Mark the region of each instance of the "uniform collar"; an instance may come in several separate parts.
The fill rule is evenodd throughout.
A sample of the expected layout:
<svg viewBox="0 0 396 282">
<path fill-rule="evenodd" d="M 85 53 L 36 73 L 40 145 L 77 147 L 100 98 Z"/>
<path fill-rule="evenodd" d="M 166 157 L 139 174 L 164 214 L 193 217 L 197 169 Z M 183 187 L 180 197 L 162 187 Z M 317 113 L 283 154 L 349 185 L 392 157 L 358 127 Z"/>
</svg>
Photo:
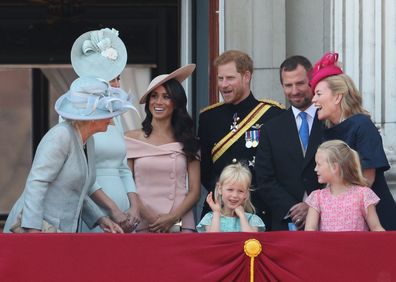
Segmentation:
<svg viewBox="0 0 396 282">
<path fill-rule="evenodd" d="M 236 112 L 243 115 L 248 112 L 258 104 L 258 100 L 256 100 L 251 91 L 248 97 L 247 97 L 239 103 L 235 105 L 233 104 L 228 104 L 229 109 L 233 112 Z"/>
</svg>

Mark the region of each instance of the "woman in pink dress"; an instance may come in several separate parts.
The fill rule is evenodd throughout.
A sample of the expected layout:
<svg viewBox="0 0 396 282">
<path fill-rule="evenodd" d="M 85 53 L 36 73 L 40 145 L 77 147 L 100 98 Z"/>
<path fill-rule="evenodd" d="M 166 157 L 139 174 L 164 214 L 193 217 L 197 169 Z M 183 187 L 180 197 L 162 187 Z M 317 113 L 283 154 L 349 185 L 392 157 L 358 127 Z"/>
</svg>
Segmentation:
<svg viewBox="0 0 396 282">
<path fill-rule="evenodd" d="M 187 98 L 181 83 L 195 70 L 195 65 L 191 63 L 171 73 L 158 76 L 151 81 L 147 90 L 140 100 L 140 104 L 145 104 L 146 117 L 142 123 L 143 128 L 126 132 L 125 137 L 127 152 L 128 164 L 134 175 L 135 183 L 140 202 L 139 207 L 142 219 L 136 230 L 142 232 L 152 232 L 195 231 L 195 223 L 192 209 L 199 199 L 200 195 L 200 178 L 199 143 L 193 129 L 193 121 L 186 110 Z"/>
<path fill-rule="evenodd" d="M 376 194 L 367 185 L 369 181 L 363 176 L 358 153 L 341 140 L 333 140 L 325 142 L 319 146 L 315 157 L 316 165 L 315 170 L 318 176 L 319 183 L 326 183 L 327 187 L 321 190 L 317 190 L 311 193 L 305 201 L 309 206 L 305 227 L 306 231 L 314 231 L 318 230 L 323 231 L 385 231 L 380 222 L 376 210 L 376 205 L 380 200 Z"/>
</svg>

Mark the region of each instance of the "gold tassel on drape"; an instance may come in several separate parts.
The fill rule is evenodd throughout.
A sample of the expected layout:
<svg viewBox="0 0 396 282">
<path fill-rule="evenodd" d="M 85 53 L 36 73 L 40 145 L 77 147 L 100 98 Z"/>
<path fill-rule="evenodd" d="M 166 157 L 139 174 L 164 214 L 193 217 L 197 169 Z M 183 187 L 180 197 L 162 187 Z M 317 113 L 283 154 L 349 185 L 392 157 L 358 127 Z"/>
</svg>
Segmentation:
<svg viewBox="0 0 396 282">
<path fill-rule="evenodd" d="M 259 241 L 255 239 L 250 239 L 246 241 L 245 242 L 244 247 L 244 251 L 246 255 L 250 257 L 250 282 L 254 282 L 254 258 L 259 255 L 262 250 L 262 247 Z"/>
</svg>

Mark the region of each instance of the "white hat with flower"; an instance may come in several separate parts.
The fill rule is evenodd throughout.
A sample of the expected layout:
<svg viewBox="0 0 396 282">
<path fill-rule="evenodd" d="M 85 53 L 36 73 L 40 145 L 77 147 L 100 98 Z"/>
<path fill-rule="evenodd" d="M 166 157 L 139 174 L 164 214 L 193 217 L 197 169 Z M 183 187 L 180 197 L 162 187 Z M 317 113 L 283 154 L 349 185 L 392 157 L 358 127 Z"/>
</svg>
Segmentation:
<svg viewBox="0 0 396 282">
<path fill-rule="evenodd" d="M 118 36 L 118 31 L 114 29 L 105 28 L 103 29 L 90 31 L 83 34 L 76 39 L 71 50 L 71 62 L 74 69 L 78 76 L 91 76 L 110 81 L 117 77 L 125 68 L 127 60 L 127 50 L 122 40 Z"/>
</svg>

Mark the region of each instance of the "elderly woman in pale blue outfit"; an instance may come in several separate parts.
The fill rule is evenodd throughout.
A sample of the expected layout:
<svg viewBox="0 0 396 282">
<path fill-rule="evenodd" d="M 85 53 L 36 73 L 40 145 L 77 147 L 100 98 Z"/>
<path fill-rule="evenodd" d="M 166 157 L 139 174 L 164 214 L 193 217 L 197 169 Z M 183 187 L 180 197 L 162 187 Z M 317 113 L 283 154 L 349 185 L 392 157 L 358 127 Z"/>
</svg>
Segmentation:
<svg viewBox="0 0 396 282">
<path fill-rule="evenodd" d="M 113 117 L 125 112 L 131 105 L 125 100 L 121 91 L 113 88 L 105 81 L 90 77 L 80 77 L 73 82 L 68 92 L 60 97 L 56 102 L 55 109 L 65 120 L 50 129 L 41 141 L 37 149 L 34 159 L 23 193 L 14 205 L 5 224 L 4 232 L 77 232 L 82 212 L 83 219 L 91 228 L 98 224 L 105 231 L 122 233 L 122 229 L 108 217 L 104 215 L 88 195 L 88 190 L 95 184 L 94 145 L 93 134 L 106 131 Z"/>
<path fill-rule="evenodd" d="M 96 182 L 89 190 L 89 195 L 100 205 L 102 212 L 110 217 L 123 228 L 124 232 L 132 232 L 136 227 L 140 221 L 140 217 L 138 209 L 136 189 L 131 172 L 127 164 L 126 155 L 126 150 L 123 136 L 124 132 L 121 121 L 119 116 L 113 118 L 112 123 L 108 127 L 107 131 L 94 135 L 95 147 Z M 106 28 L 105 29 L 90 31 L 83 34 L 77 38 L 72 47 L 71 54 L 71 60 L 73 68 L 79 76 L 92 76 L 97 77 L 109 82 L 112 87 L 119 88 L 119 76 L 124 69 L 127 61 L 127 53 L 125 45 L 118 36 L 118 31 Z M 83 222 L 81 232 L 103 232 L 99 227 L 92 228 Z M 120 88 L 120 94 L 124 92 Z"/>
</svg>

